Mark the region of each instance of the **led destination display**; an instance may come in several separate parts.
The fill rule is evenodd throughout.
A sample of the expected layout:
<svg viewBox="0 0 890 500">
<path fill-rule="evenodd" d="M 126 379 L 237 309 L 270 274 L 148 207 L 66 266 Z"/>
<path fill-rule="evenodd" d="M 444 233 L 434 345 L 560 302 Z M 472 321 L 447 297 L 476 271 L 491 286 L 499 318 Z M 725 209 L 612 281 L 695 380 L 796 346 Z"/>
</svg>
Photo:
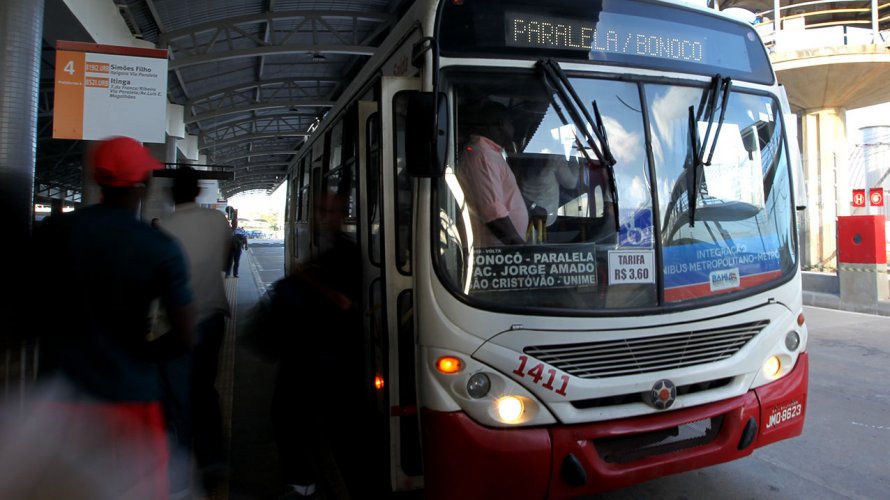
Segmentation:
<svg viewBox="0 0 890 500">
<path fill-rule="evenodd" d="M 739 36 L 702 28 L 691 30 L 688 25 L 656 19 L 648 19 L 642 24 L 639 18 L 622 14 L 602 12 L 598 22 L 536 14 L 505 12 L 505 45 L 513 47 L 589 51 L 591 60 L 607 59 L 610 54 L 666 59 L 706 65 L 730 67 L 743 71 L 751 71 L 744 40 Z"/>
</svg>

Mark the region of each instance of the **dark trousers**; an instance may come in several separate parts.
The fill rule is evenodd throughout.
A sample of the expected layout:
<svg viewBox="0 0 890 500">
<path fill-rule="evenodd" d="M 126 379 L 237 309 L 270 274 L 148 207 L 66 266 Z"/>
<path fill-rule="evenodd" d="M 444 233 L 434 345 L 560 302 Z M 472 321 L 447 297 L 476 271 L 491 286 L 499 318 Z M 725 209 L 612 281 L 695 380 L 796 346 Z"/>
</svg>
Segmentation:
<svg viewBox="0 0 890 500">
<path fill-rule="evenodd" d="M 301 363 L 290 360 L 283 360 L 279 362 L 273 396 L 271 414 L 274 436 L 278 454 L 283 484 L 307 485 L 316 483 L 317 471 L 314 464 L 319 448 L 319 440 L 323 419 L 318 417 L 324 412 L 321 401 L 314 398 L 315 391 L 306 389 L 306 385 L 308 373 Z"/>
<path fill-rule="evenodd" d="M 225 331 L 225 315 L 219 312 L 198 324 L 196 330 L 198 340 L 193 352 L 193 365 L 191 393 L 192 397 L 192 417 L 195 455 L 199 465 L 203 467 L 214 465 L 225 461 L 221 408 L 219 395 L 215 385 L 218 371 L 220 353 Z"/>
<path fill-rule="evenodd" d="M 239 272 L 239 266 L 242 250 L 239 246 L 237 249 L 233 249 L 230 253 L 229 261 L 228 266 L 226 272 L 226 276 L 229 276 L 231 274 L 237 277 Z"/>
<path fill-rule="evenodd" d="M 225 461 L 221 413 L 218 393 L 215 387 L 219 356 L 225 329 L 225 316 L 220 312 L 196 325 L 195 332 L 197 343 L 190 354 L 161 364 L 163 395 L 162 402 L 171 442 L 170 482 L 172 491 L 178 491 L 190 485 L 192 456 L 196 459 L 199 466 L 205 467 Z"/>
</svg>

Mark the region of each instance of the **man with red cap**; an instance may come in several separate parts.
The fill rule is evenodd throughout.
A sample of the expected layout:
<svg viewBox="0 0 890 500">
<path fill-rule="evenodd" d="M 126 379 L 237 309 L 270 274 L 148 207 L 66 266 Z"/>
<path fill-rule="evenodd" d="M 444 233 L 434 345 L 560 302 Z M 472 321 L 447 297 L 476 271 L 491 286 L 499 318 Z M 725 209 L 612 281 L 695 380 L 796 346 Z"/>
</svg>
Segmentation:
<svg viewBox="0 0 890 500">
<path fill-rule="evenodd" d="M 57 422 L 54 431 L 61 433 L 53 451 L 64 456 L 72 484 L 104 492 L 95 498 L 168 498 L 167 467 L 169 452 L 160 399 L 161 389 L 158 362 L 187 352 L 192 347 L 192 294 L 184 253 L 174 239 L 139 219 L 137 214 L 153 170 L 163 167 L 140 142 L 126 137 L 116 137 L 98 142 L 89 158 L 91 173 L 102 192 L 101 203 L 49 218 L 34 228 L 32 242 L 34 280 L 46 293 L 40 300 L 45 312 L 33 324 L 41 336 L 41 378 L 54 388 L 48 396 L 48 411 Z M 165 309 L 172 329 L 154 340 L 147 335 L 150 305 L 158 298 Z M 73 497 L 81 497 L 76 490 L 67 492 Z"/>
</svg>

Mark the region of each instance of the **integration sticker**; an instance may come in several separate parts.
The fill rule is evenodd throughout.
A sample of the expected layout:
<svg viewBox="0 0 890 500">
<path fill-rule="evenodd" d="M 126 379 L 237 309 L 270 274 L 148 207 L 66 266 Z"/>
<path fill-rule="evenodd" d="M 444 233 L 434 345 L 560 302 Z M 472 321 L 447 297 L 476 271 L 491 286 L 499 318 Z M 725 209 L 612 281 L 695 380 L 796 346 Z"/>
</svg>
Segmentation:
<svg viewBox="0 0 890 500">
<path fill-rule="evenodd" d="M 595 286 L 597 284 L 595 250 L 593 244 L 578 244 L 530 245 L 479 248 L 474 250 L 470 291 L 517 290 Z"/>
<path fill-rule="evenodd" d="M 776 235 L 765 235 L 757 238 L 737 238 L 732 247 L 703 243 L 665 247 L 664 254 L 665 297 L 667 301 L 675 301 L 752 287 L 780 276 L 782 268 L 782 256 Z"/>
</svg>

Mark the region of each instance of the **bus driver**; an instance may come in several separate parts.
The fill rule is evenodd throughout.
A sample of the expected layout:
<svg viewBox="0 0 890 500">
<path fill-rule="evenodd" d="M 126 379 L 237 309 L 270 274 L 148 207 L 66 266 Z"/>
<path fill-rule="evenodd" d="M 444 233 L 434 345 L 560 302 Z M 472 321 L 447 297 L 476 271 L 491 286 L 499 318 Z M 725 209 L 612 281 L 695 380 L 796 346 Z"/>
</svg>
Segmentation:
<svg viewBox="0 0 890 500">
<path fill-rule="evenodd" d="M 507 116 L 506 106 L 489 100 L 479 108 L 469 112 L 468 127 L 469 139 L 463 150 L 458 164 L 457 177 L 466 196 L 472 217 L 473 232 L 477 247 L 523 244 L 528 221 L 528 211 L 515 177 L 504 156 L 504 148 L 512 145 L 514 129 Z"/>
</svg>

